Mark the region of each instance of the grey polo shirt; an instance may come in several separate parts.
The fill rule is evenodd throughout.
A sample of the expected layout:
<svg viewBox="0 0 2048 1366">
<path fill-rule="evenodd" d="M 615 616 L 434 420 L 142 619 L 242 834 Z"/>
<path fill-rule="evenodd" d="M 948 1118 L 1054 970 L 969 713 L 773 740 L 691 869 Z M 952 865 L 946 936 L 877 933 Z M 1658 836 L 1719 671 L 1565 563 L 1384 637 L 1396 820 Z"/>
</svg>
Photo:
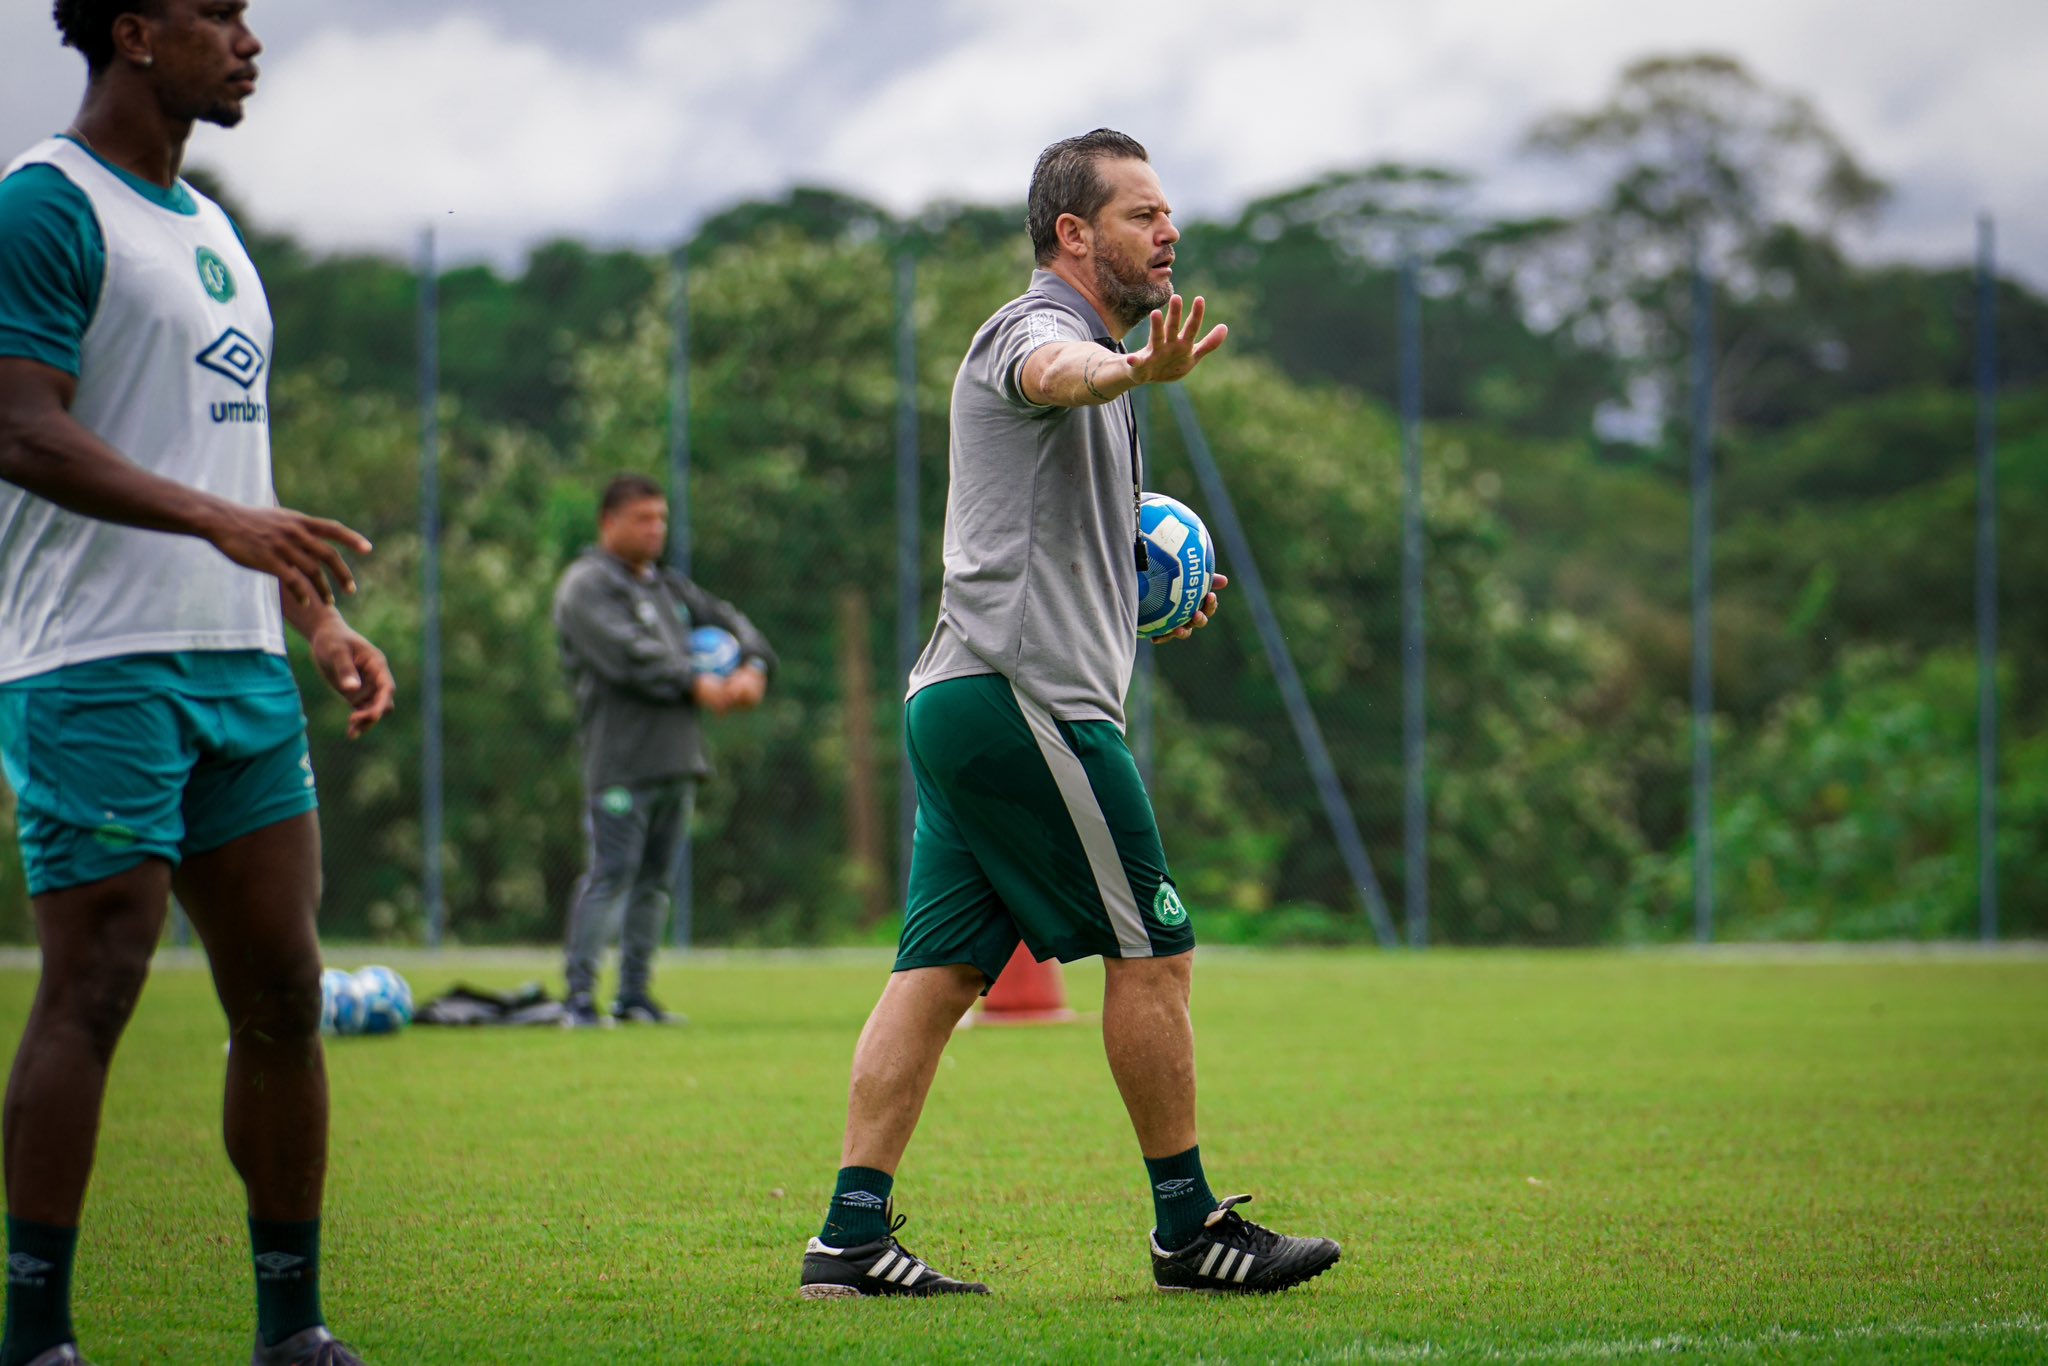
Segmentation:
<svg viewBox="0 0 2048 1366">
<path fill-rule="evenodd" d="M 1112 343 L 1111 331 L 1080 293 L 1050 271 L 1034 271 L 1029 292 L 1001 308 L 977 333 L 957 374 L 951 402 L 950 479 L 944 542 L 944 579 L 938 626 L 909 679 L 909 694 L 946 679 L 996 672 L 1062 720 L 1108 720 L 1121 727 L 1136 648 L 1135 483 L 1140 475 L 1130 394 L 1103 405 L 1069 409 L 1031 404 L 1021 391 L 1023 361 L 1042 345 L 1071 341 Z"/>
</svg>

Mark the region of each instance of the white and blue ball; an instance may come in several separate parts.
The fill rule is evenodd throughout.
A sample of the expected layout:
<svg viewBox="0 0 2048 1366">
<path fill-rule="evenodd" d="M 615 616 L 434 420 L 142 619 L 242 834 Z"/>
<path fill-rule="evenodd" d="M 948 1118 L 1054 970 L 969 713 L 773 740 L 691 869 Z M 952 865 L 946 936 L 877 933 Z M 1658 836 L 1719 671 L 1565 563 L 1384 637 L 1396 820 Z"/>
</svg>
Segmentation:
<svg viewBox="0 0 2048 1366">
<path fill-rule="evenodd" d="M 363 1032 L 365 1017 L 365 1000 L 361 989 L 352 974 L 339 969 L 326 969 L 321 976 L 321 1033 L 329 1035 L 351 1035 Z"/>
<path fill-rule="evenodd" d="M 741 664 L 741 647 L 735 635 L 721 627 L 708 625 L 695 628 L 690 637 L 692 669 L 696 672 L 710 674 L 721 678 L 731 675 Z"/>
<path fill-rule="evenodd" d="M 1190 624 L 1210 590 L 1214 569 L 1214 552 L 1210 534 L 1201 519 L 1183 503 L 1163 494 L 1145 493 L 1139 505 L 1140 533 L 1149 565 L 1138 573 L 1137 633 L 1147 639 L 1162 637 Z"/>
<path fill-rule="evenodd" d="M 395 1033 L 410 1023 L 413 1013 L 413 998 L 409 985 L 401 975 L 386 966 L 367 966 L 355 973 L 353 979 L 363 1001 L 363 1020 L 361 1031 L 366 1034 Z"/>
</svg>

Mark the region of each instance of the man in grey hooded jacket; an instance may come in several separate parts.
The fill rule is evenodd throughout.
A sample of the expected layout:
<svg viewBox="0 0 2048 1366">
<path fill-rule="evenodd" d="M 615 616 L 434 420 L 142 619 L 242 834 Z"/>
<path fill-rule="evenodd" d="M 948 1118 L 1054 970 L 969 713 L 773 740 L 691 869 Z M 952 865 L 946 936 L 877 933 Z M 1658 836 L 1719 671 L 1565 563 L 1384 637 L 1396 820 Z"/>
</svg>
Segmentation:
<svg viewBox="0 0 2048 1366">
<path fill-rule="evenodd" d="M 752 708 L 761 702 L 776 657 L 762 633 L 736 609 L 660 563 L 668 531 L 668 505 L 660 486 L 643 476 L 623 473 L 609 482 L 601 502 L 599 540 L 565 571 L 552 604 L 564 669 L 577 702 L 586 796 L 587 864 L 568 917 L 566 961 L 569 1018 L 574 1025 L 597 1026 L 615 1021 L 665 1023 L 673 1019 L 649 995 L 652 961 L 671 902 L 699 781 L 711 771 L 700 716 Z M 701 626 L 723 627 L 739 642 L 741 664 L 726 676 L 692 667 L 691 632 Z M 594 996 L 600 956 L 614 937 L 621 937 L 620 987 L 609 1019 L 599 1014 Z"/>
</svg>

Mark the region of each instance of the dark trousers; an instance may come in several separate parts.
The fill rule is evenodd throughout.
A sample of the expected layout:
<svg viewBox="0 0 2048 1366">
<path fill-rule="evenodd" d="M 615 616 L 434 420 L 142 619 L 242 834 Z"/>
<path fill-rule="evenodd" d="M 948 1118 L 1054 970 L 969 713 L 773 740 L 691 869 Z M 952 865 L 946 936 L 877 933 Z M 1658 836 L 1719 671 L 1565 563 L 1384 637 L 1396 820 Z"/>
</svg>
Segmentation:
<svg viewBox="0 0 2048 1366">
<path fill-rule="evenodd" d="M 646 994 L 654 956 L 667 920 L 694 804 L 695 779 L 680 778 L 603 789 L 590 795 L 584 812 L 588 860 L 567 920 L 566 982 L 570 995 L 593 992 L 603 951 L 616 938 L 621 940 L 621 997 Z"/>
</svg>

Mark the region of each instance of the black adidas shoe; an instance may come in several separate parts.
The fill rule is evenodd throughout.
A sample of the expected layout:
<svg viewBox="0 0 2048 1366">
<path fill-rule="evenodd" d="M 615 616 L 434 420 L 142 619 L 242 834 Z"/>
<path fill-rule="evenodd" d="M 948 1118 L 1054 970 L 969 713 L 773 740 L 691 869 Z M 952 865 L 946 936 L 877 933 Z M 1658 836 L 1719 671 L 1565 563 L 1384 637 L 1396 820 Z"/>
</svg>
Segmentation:
<svg viewBox="0 0 2048 1366">
<path fill-rule="evenodd" d="M 272 1346 L 265 1346 L 258 1340 L 250 1366 L 365 1366 L 362 1358 L 338 1340 L 322 1325 L 306 1329 Z"/>
<path fill-rule="evenodd" d="M 565 1001 L 561 1021 L 564 1027 L 573 1029 L 590 1028 L 610 1028 L 615 1023 L 612 1019 L 599 1013 L 594 999 L 589 992 L 572 993 Z"/>
<path fill-rule="evenodd" d="M 834 1248 L 815 1237 L 808 1242 L 798 1294 L 805 1299 L 841 1298 L 871 1296 L 927 1296 L 957 1294 L 989 1294 L 986 1284 L 959 1281 L 936 1271 L 900 1245 L 894 1235 L 906 1222 L 904 1215 L 892 1218 L 889 1234 L 879 1240 L 844 1249 Z"/>
<path fill-rule="evenodd" d="M 1150 1243 L 1156 1288 L 1162 1291 L 1268 1293 L 1280 1291 L 1313 1279 L 1340 1260 L 1341 1250 L 1337 1242 L 1320 1238 L 1298 1238 L 1278 1234 L 1243 1218 L 1233 1207 L 1253 1197 L 1238 1194 L 1223 1201 L 1206 1219 L 1203 1231 L 1190 1245 L 1174 1253 L 1164 1251 L 1153 1236 Z"/>
<path fill-rule="evenodd" d="M 29 1361 L 28 1366 L 90 1366 L 74 1342 L 51 1348 Z"/>
</svg>

